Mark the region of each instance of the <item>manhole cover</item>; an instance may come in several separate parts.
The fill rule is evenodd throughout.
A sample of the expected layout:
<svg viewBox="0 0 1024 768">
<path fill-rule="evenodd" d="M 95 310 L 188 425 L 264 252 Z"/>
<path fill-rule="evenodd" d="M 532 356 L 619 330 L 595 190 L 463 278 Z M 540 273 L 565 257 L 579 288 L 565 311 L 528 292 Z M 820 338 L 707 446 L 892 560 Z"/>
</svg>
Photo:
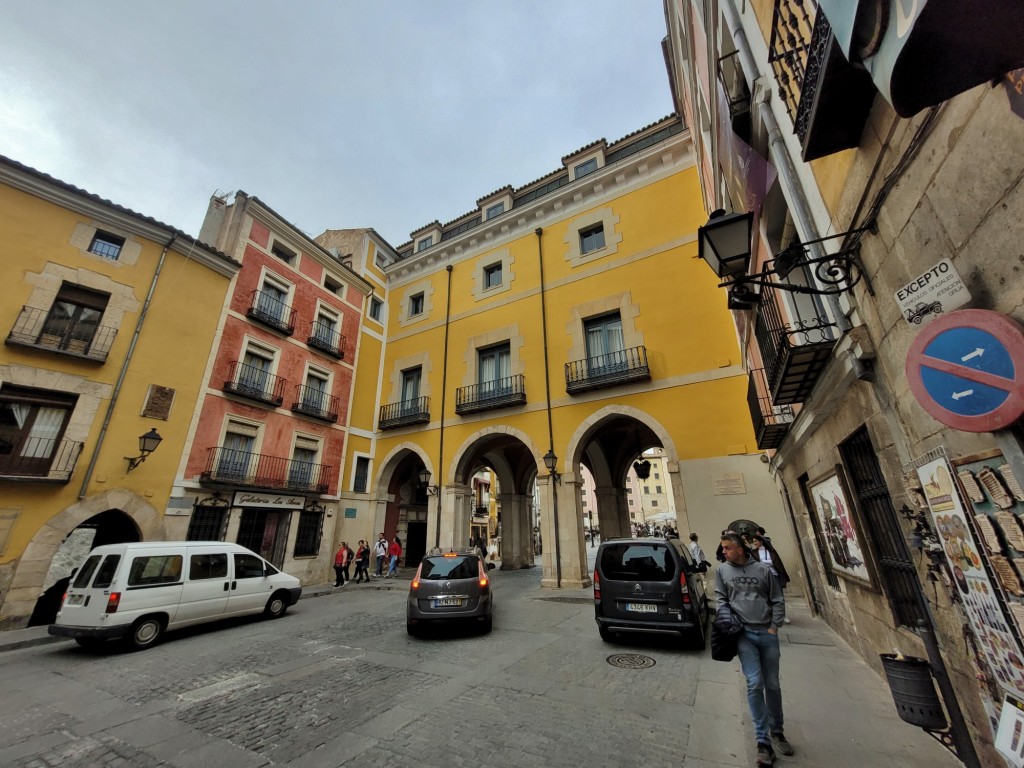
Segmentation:
<svg viewBox="0 0 1024 768">
<path fill-rule="evenodd" d="M 627 669 L 641 669 L 653 667 L 656 663 L 655 658 L 639 654 L 629 653 L 627 654 L 615 654 L 607 657 L 607 662 L 614 666 Z"/>
</svg>

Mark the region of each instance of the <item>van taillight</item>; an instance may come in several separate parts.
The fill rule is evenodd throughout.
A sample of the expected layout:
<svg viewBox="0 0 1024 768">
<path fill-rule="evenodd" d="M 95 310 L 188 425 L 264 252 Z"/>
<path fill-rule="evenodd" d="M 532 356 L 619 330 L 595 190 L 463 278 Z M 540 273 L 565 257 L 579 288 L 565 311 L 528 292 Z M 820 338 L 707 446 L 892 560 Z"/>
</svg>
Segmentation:
<svg viewBox="0 0 1024 768">
<path fill-rule="evenodd" d="M 105 613 L 115 613 L 118 608 L 121 596 L 121 592 L 113 592 L 109 595 Z"/>
<path fill-rule="evenodd" d="M 600 581 L 597 569 L 595 566 L 593 577 L 594 599 L 601 599 L 601 594 Z"/>
<path fill-rule="evenodd" d="M 61 599 L 61 608 L 66 603 L 68 594 L 65 590 Z"/>
<path fill-rule="evenodd" d="M 680 582 L 682 597 L 682 602 L 689 605 L 691 601 L 685 573 L 684 571 L 681 571 L 680 576 Z"/>
</svg>

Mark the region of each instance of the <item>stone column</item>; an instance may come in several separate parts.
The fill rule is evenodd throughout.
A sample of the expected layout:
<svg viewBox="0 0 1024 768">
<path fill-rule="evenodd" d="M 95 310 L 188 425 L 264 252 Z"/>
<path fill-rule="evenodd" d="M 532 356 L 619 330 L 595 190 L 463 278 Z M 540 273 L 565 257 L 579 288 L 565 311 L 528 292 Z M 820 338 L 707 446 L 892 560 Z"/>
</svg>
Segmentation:
<svg viewBox="0 0 1024 768">
<path fill-rule="evenodd" d="M 538 483 L 546 481 L 547 488 L 542 486 L 541 497 L 543 507 L 544 531 L 544 574 L 541 587 L 584 588 L 590 586 L 591 581 L 586 564 L 585 541 L 581 524 L 582 514 L 580 491 L 581 482 L 575 475 L 566 473 L 558 484 L 543 476 L 538 478 Z M 556 556 L 555 537 L 556 533 L 553 520 L 555 497 L 558 505 L 558 550 L 561 575 L 560 584 L 554 561 Z"/>
<path fill-rule="evenodd" d="M 467 485 L 450 485 L 441 489 L 442 499 L 440 547 L 443 551 L 456 550 L 468 547 L 473 498 L 473 494 Z M 434 545 L 428 530 L 428 552 Z M 436 497 L 431 497 L 427 505 L 436 507 Z"/>
<path fill-rule="evenodd" d="M 665 465 L 672 491 L 676 514 L 676 528 L 682 541 L 688 541 L 688 532 L 692 530 L 689 523 L 685 494 L 678 461 L 674 460 L 666 460 Z"/>
<path fill-rule="evenodd" d="M 629 525 L 629 513 L 625 490 L 611 486 L 600 486 L 595 489 L 598 511 L 598 518 L 597 522 L 602 540 L 610 537 L 631 535 L 631 529 Z"/>
<path fill-rule="evenodd" d="M 520 569 L 529 566 L 530 536 L 529 514 L 530 497 L 511 493 L 503 493 L 499 496 L 502 512 L 502 560 L 500 568 L 504 570 Z"/>
</svg>

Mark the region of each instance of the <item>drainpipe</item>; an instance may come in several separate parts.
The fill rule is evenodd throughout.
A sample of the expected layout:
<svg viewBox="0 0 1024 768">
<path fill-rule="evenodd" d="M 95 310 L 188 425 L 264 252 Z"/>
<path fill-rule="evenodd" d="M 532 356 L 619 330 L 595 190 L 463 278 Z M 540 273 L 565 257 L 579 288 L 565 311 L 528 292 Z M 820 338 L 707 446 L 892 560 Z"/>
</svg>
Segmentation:
<svg viewBox="0 0 1024 768">
<path fill-rule="evenodd" d="M 141 311 L 137 320 L 133 336 L 119 372 L 115 387 L 107 408 L 102 426 L 78 495 L 79 500 L 84 499 L 96 465 L 115 408 L 144 323 L 169 249 L 177 237 L 175 232 L 165 245 L 162 251 Z"/>
<path fill-rule="evenodd" d="M 818 237 L 818 231 L 794 164 L 786 146 L 784 137 L 769 103 L 771 92 L 765 88 L 763 96 L 757 103 L 758 113 L 762 120 L 768 137 L 768 150 L 784 189 L 790 189 L 793 198 L 790 211 L 799 231 L 807 234 L 807 239 L 812 240 Z M 762 75 L 754 59 L 738 12 L 735 7 L 735 0 L 723 0 L 721 7 L 741 59 L 742 65 L 753 83 L 761 79 Z M 840 331 L 845 333 L 853 328 L 835 295 L 825 295 L 825 299 Z M 821 243 L 812 243 L 807 246 L 815 258 L 827 255 Z"/>
<path fill-rule="evenodd" d="M 537 238 L 540 275 L 540 292 L 542 307 L 542 323 L 543 351 L 545 375 L 546 408 L 549 438 L 549 450 L 553 455 L 553 434 L 549 366 L 549 360 L 547 334 L 545 289 L 542 247 L 542 228 L 538 227 L 535 231 Z M 557 490 L 551 484 L 553 507 L 554 540 L 555 551 L 556 588 L 560 588 L 562 576 L 560 554 L 560 541 L 558 511 L 558 499 Z M 549 482 L 555 482 L 553 473 L 549 477 Z"/>
<path fill-rule="evenodd" d="M 435 548 L 439 548 L 441 520 L 442 497 L 443 465 L 444 426 L 447 385 L 447 363 L 449 335 L 451 296 L 452 265 L 448 263 L 446 267 L 447 275 L 447 293 L 443 361 L 442 388 L 438 467 L 439 476 L 437 490 L 437 520 L 435 540 Z"/>
</svg>

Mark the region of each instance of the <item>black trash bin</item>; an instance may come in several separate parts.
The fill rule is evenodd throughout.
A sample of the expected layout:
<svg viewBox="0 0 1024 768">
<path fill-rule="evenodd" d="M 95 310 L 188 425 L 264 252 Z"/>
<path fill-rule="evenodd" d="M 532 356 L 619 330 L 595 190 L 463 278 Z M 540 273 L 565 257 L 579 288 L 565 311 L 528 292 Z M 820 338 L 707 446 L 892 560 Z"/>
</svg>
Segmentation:
<svg viewBox="0 0 1024 768">
<path fill-rule="evenodd" d="M 915 726 L 936 730 L 944 729 L 948 724 L 932 678 L 929 664 L 927 660 L 914 657 L 898 657 L 893 654 L 880 654 L 881 660 L 899 716 L 904 721 Z"/>
</svg>

